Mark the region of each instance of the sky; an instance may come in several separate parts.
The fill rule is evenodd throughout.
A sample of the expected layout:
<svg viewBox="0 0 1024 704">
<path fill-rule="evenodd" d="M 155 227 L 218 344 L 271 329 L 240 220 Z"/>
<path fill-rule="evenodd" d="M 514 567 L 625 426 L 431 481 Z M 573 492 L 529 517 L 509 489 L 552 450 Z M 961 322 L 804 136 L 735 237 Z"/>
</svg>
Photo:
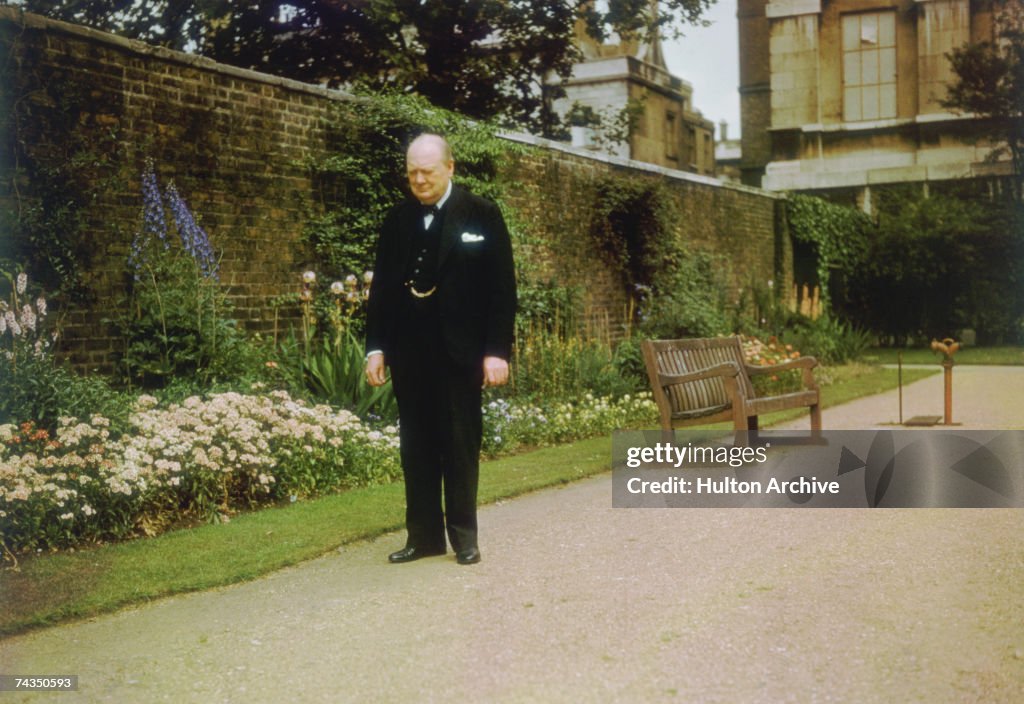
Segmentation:
<svg viewBox="0 0 1024 704">
<path fill-rule="evenodd" d="M 720 138 L 718 123 L 724 118 L 729 124 L 728 135 L 731 140 L 740 136 L 738 46 L 736 0 L 718 0 L 705 17 L 713 23 L 708 28 L 684 27 L 685 37 L 675 40 L 663 40 L 663 52 L 670 72 L 693 85 L 693 106 L 716 125 L 716 139 Z"/>
</svg>

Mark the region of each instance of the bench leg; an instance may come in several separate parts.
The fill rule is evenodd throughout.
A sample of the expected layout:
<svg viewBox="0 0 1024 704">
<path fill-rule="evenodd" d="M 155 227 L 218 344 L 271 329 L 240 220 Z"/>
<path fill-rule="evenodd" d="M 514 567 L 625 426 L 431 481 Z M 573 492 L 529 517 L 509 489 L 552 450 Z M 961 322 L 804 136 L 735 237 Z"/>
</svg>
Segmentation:
<svg viewBox="0 0 1024 704">
<path fill-rule="evenodd" d="M 670 426 L 668 427 L 662 427 L 661 432 L 661 442 L 671 445 L 675 445 L 675 430 Z"/>
<path fill-rule="evenodd" d="M 746 420 L 747 426 L 747 442 L 748 446 L 754 446 L 758 444 L 759 440 L 759 423 L 758 416 L 754 415 L 755 416 L 748 416 Z"/>
<path fill-rule="evenodd" d="M 819 437 L 822 429 L 821 413 L 820 404 L 815 404 L 810 407 L 811 429 L 813 437 Z"/>
</svg>

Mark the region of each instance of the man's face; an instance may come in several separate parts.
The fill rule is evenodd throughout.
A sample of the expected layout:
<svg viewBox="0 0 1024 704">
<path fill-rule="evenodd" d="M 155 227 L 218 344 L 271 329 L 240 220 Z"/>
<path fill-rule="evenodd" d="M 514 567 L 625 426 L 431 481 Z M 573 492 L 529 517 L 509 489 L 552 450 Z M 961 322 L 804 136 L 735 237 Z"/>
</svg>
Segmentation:
<svg viewBox="0 0 1024 704">
<path fill-rule="evenodd" d="M 407 152 L 407 176 L 411 192 L 418 201 L 425 205 L 435 204 L 445 193 L 453 173 L 453 161 L 445 160 L 443 147 L 440 142 L 428 139 L 414 142 Z"/>
</svg>

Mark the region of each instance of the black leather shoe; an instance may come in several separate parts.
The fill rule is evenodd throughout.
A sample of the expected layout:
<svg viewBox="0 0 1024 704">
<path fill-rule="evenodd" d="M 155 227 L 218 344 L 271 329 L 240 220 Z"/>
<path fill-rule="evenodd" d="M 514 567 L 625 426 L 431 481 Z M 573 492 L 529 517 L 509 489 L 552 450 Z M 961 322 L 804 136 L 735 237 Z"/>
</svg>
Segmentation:
<svg viewBox="0 0 1024 704">
<path fill-rule="evenodd" d="M 447 552 L 443 548 L 439 550 L 429 550 L 413 547 L 406 547 L 389 555 L 388 559 L 390 563 L 401 563 L 410 562 L 422 558 L 443 555 Z"/>
<path fill-rule="evenodd" d="M 462 565 L 466 565 L 478 563 L 481 561 L 481 555 L 479 549 L 474 547 L 461 550 L 456 553 L 456 559 L 458 564 Z"/>
</svg>

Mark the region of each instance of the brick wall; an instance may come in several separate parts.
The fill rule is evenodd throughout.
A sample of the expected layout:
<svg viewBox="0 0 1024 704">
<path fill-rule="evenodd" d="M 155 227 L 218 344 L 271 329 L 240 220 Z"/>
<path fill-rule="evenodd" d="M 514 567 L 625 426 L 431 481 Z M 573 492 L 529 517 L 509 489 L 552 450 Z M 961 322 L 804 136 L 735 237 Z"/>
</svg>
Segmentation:
<svg viewBox="0 0 1024 704">
<path fill-rule="evenodd" d="M 298 274 L 314 261 L 299 239 L 315 200 L 313 184 L 301 160 L 326 153 L 328 136 L 322 126 L 338 102 L 353 100 L 345 94 L 236 68 L 0 7 L 0 206 L 12 218 L 40 187 L 40 175 L 15 162 L 15 142 L 41 162 L 90 154 L 94 158 L 75 165 L 74 174 L 94 197 L 78 206 L 85 238 L 80 254 L 86 295 L 66 311 L 64 344 L 71 361 L 83 368 L 110 368 L 118 343 L 104 323 L 125 287 L 125 260 L 140 214 L 139 172 L 144 156 L 153 157 L 161 184 L 173 179 L 223 255 L 222 271 L 239 319 L 249 331 L 269 332 L 273 324 L 272 298 L 298 289 Z M 509 161 L 502 176 L 510 185 L 508 198 L 523 223 L 542 243 L 529 253 L 555 278 L 585 290 L 585 314 L 619 331 L 629 297 L 615 271 L 594 252 L 589 240 L 595 180 L 610 173 L 627 172 L 667 182 L 681 214 L 675 236 L 734 258 L 738 285 L 752 278 L 763 282 L 788 268 L 788 253 L 776 243 L 775 213 L 780 200 L 764 192 L 618 159 L 602 158 L 529 137 L 508 136 L 528 145 L 524 154 Z"/>
</svg>

